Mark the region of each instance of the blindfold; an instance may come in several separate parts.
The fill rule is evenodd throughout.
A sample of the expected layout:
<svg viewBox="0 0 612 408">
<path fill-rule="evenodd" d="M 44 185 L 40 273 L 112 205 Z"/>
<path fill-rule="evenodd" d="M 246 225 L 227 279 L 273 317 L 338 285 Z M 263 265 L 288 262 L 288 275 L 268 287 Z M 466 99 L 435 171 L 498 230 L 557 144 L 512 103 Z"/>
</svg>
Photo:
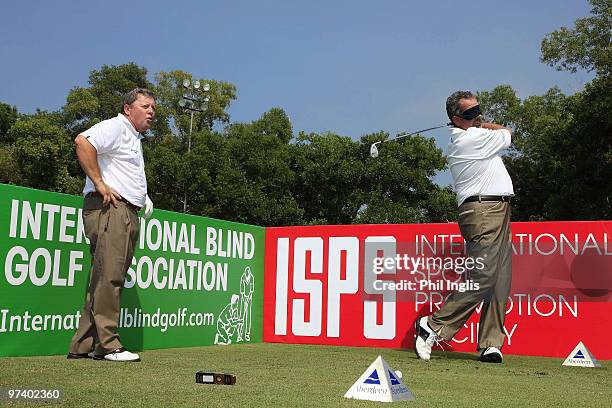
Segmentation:
<svg viewBox="0 0 612 408">
<path fill-rule="evenodd" d="M 466 110 L 457 116 L 463 119 L 468 120 L 472 120 L 476 118 L 482 114 L 479 104 L 474 106 Z"/>
</svg>

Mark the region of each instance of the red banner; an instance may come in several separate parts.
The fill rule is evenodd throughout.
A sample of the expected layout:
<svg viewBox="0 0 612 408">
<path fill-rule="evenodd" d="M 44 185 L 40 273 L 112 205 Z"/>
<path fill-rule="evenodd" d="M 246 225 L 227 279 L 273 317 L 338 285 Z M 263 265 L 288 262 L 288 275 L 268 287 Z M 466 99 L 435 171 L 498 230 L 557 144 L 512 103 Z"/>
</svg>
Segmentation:
<svg viewBox="0 0 612 408">
<path fill-rule="evenodd" d="M 411 225 L 362 225 L 266 228 L 264 319 L 264 341 L 274 342 L 400 348 L 413 348 L 414 322 L 418 316 L 429 315 L 440 307 L 451 290 L 473 290 L 473 284 L 462 271 L 473 267 L 465 257 L 464 242 L 456 224 L 415 224 Z M 612 359 L 611 335 L 612 331 L 612 245 L 609 241 L 612 222 L 566 222 L 512 223 L 513 281 L 506 309 L 504 354 L 566 357 L 581 340 L 597 359 Z M 480 306 L 445 349 L 472 352 L 476 350 L 480 313 Z"/>
</svg>

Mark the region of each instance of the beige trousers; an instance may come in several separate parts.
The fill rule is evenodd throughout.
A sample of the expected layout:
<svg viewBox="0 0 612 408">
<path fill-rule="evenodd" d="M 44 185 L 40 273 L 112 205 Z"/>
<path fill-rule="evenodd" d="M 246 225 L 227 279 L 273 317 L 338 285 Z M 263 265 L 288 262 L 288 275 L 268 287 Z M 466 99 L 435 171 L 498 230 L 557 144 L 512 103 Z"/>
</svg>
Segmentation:
<svg viewBox="0 0 612 408">
<path fill-rule="evenodd" d="M 504 328 L 506 302 L 510 292 L 512 269 L 512 259 L 510 221 L 511 209 L 509 203 L 497 201 L 466 202 L 459 207 L 459 227 L 466 242 L 466 255 L 475 259 L 480 258 L 484 267 L 471 269 L 467 277 L 480 286 L 479 290 L 452 293 L 442 307 L 428 318 L 429 325 L 442 338 L 449 341 L 460 330 L 479 304 L 483 301 L 478 334 L 478 351 L 488 347 L 496 347 L 501 349 L 505 338 Z"/>
<path fill-rule="evenodd" d="M 80 354 L 92 351 L 99 355 L 107 354 L 122 347 L 117 330 L 120 310 L 120 297 L 127 271 L 131 263 L 138 235 L 139 218 L 135 210 L 122 202 L 117 202 L 116 208 L 111 204 L 103 208 L 102 197 L 84 197 L 83 216 L 85 233 L 90 241 L 90 250 L 92 258 L 92 265 L 87 293 L 78 328 L 71 341 L 70 352 Z"/>
</svg>

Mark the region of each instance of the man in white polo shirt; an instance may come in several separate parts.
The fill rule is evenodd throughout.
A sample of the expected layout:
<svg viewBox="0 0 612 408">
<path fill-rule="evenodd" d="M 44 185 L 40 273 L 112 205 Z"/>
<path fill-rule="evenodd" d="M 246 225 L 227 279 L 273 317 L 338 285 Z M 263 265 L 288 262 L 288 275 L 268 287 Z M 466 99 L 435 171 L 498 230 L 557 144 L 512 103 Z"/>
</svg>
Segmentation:
<svg viewBox="0 0 612 408">
<path fill-rule="evenodd" d="M 415 352 L 420 359 L 429 360 L 432 346 L 440 338 L 449 341 L 460 330 L 479 304 L 483 300 L 478 337 L 478 349 L 481 353 L 479 361 L 500 363 L 502 359 L 501 349 L 505 339 L 504 326 L 506 301 L 510 290 L 512 269 L 511 264 L 510 199 L 513 194 L 513 184 L 500 155 L 511 143 L 511 130 L 500 125 L 483 122 L 479 105 L 475 96 L 470 91 L 457 91 L 448 98 L 446 104 L 447 114 L 453 125 L 449 147 L 448 160 L 453 179 L 459 207 L 458 222 L 461 233 L 466 242 L 467 255 L 477 261 L 475 268 L 469 271 L 468 278 L 479 285 L 479 290 L 452 293 L 443 306 L 432 315 L 419 318 L 416 323 Z"/>
<path fill-rule="evenodd" d="M 140 361 L 139 355 L 125 350 L 120 342 L 117 330 L 120 306 L 120 296 L 127 271 L 131 263 L 139 229 L 138 211 L 145 206 L 145 219 L 153 210 L 153 205 L 147 194 L 147 187 L 141 143 L 142 133 L 150 128 L 155 116 L 155 100 L 152 92 L 143 88 L 137 88 L 124 95 L 121 111 L 116 117 L 100 122 L 76 137 L 76 151 L 79 162 L 87 176 L 84 191 L 83 219 L 85 232 L 90 242 L 92 265 L 87 293 L 78 328 L 72 339 L 68 355 L 69 359 L 86 358 L 90 357 L 112 361 Z"/>
</svg>

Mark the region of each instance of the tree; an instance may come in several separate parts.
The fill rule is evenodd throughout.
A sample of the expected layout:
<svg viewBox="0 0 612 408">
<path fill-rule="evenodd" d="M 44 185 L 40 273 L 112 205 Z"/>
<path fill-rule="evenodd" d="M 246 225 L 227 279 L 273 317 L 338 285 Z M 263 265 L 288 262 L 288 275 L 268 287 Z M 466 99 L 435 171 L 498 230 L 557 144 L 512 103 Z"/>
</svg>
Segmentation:
<svg viewBox="0 0 612 408">
<path fill-rule="evenodd" d="M 89 76 L 90 92 L 98 100 L 98 108 L 96 111 L 96 116 L 102 120 L 116 116 L 122 109 L 121 103 L 123 95 L 133 89 L 138 87 L 145 88 L 153 88 L 152 84 L 147 78 L 147 71 L 145 67 L 140 67 L 134 63 L 113 66 L 103 65 L 100 70 L 92 70 Z"/>
<path fill-rule="evenodd" d="M 100 105 L 100 101 L 92 93 L 88 88 L 76 87 L 69 92 L 66 103 L 63 109 L 65 119 L 68 129 L 77 134 L 96 123 L 101 122 Z"/>
<path fill-rule="evenodd" d="M 417 138 L 398 144 L 374 162 L 368 155 L 369 143 L 387 134 L 368 135 L 360 142 L 333 134 L 301 134 L 295 139 L 290 119 L 281 108 L 273 108 L 251 123 L 230 123 L 227 110 L 236 97 L 236 87 L 229 83 L 200 78 L 200 83 L 209 83 L 208 101 L 205 111 L 193 114 L 193 132 L 190 132 L 190 115 L 177 104 L 186 92 L 182 85 L 184 80 L 194 81 L 191 75 L 182 71 L 161 72 L 155 75 L 156 85 L 148 82 L 146 68 L 130 63 L 91 71 L 88 86 L 72 88 L 61 112 L 38 112 L 33 115 L 20 115 L 9 105 L 0 104 L 0 182 L 16 183 L 36 188 L 75 194 L 81 191 L 84 175 L 74 154 L 73 140 L 76 135 L 99 121 L 113 117 L 120 111 L 121 97 L 135 87 L 150 87 L 157 95 L 157 120 L 143 144 L 150 195 L 158 208 L 182 212 L 186 195 L 188 213 L 265 226 L 330 223 L 343 224 L 358 222 L 423 222 L 447 220 L 454 210 L 453 197 L 448 190 L 437 187 L 431 180 L 436 171 L 444 168 L 443 156 L 432 140 Z M 215 129 L 215 125 L 226 125 L 222 132 Z M 189 138 L 193 142 L 190 152 L 187 147 Z"/>
<path fill-rule="evenodd" d="M 589 0 L 592 6 L 591 16 L 577 19 L 573 30 L 563 27 L 549 34 L 541 42 L 541 61 L 559 70 L 566 70 L 574 73 L 580 68 L 590 71 L 595 71 L 598 76 L 610 76 L 612 67 L 611 29 L 612 25 L 612 0 Z"/>
<path fill-rule="evenodd" d="M 456 197 L 449 188 L 441 188 L 431 180 L 436 172 L 445 169 L 446 165 L 441 149 L 437 148 L 433 138 L 425 138 L 418 135 L 387 145 L 381 145 L 379 157 L 374 159 L 369 157 L 369 147 L 372 142 L 388 139 L 388 134 L 382 132 L 362 137 L 361 157 L 365 158 L 365 177 L 363 183 L 363 206 L 354 222 L 365 223 L 408 223 L 447 222 L 456 216 Z"/>
<path fill-rule="evenodd" d="M 573 120 L 568 132 L 568 139 L 561 152 L 571 165 L 565 167 L 559 176 L 559 182 L 571 183 L 569 193 L 558 199 L 566 206 L 572 203 L 566 214 L 574 219 L 612 219 L 612 118 L 609 111 L 612 106 L 612 76 L 602 76 L 594 79 L 591 83 L 586 85 L 584 91 L 576 94 L 569 101 L 569 108 Z"/>
<path fill-rule="evenodd" d="M 13 152 L 12 146 L 8 145 L 4 146 L 0 144 L 0 183 L 9 184 L 20 184 L 21 177 L 20 179 L 18 164 L 15 160 L 15 156 Z"/>
<path fill-rule="evenodd" d="M 0 102 L 0 144 L 6 144 L 10 141 L 7 140 L 7 133 L 11 126 L 18 120 L 18 116 L 17 107 L 13 106 Z"/>
<path fill-rule="evenodd" d="M 154 86 L 147 78 L 147 69 L 132 63 L 114 66 L 103 65 L 99 70 L 91 70 L 89 77 L 89 88 L 75 87 L 68 94 L 66 104 L 63 108 L 67 130 L 75 135 L 103 120 L 109 119 L 117 115 L 122 109 L 121 103 L 124 94 L 135 88 L 146 88 L 154 90 Z M 159 135 L 169 133 L 168 121 L 166 112 L 162 109 L 157 111 L 155 121 L 151 129 L 151 133 Z"/>
<path fill-rule="evenodd" d="M 54 123 L 54 116 L 41 113 L 14 123 L 8 132 L 8 138 L 15 141 L 10 148 L 10 152 L 18 173 L 19 184 L 29 187 L 73 194 L 78 194 L 82 187 L 82 181 L 72 176 L 68 170 L 70 161 L 74 160 L 73 148 L 69 137 L 63 128 Z"/>
<path fill-rule="evenodd" d="M 282 108 L 274 108 L 263 114 L 263 116 L 257 121 L 253 123 L 256 132 L 260 134 L 274 136 L 284 144 L 288 144 L 293 136 L 292 126 L 289 118 Z"/>
<path fill-rule="evenodd" d="M 300 222 L 302 211 L 292 194 L 291 189 L 295 177 L 289 166 L 289 149 L 287 135 L 291 135 L 291 125 L 283 110 L 273 109 L 252 123 L 236 123 L 228 126 L 222 134 L 205 128 L 192 133 L 193 147 L 190 154 L 186 154 L 183 138 L 167 136 L 146 144 L 145 151 L 147 158 L 147 176 L 154 201 L 164 208 L 182 212 L 184 195 L 187 194 L 188 213 L 259 225 L 292 225 Z"/>
<path fill-rule="evenodd" d="M 290 150 L 289 141 L 292 137 L 292 126 L 283 109 L 275 108 L 263 114 L 261 118 L 249 124 L 233 124 L 226 129 L 228 162 L 222 166 L 221 178 L 227 181 L 226 175 L 240 179 L 237 173 L 242 173 L 244 178 L 243 184 L 233 185 L 230 189 L 242 191 L 251 201 L 240 207 L 226 198 L 227 190 L 219 187 L 223 184 L 217 184 L 217 196 L 221 202 L 225 201 L 226 208 L 235 208 L 240 217 L 249 214 L 250 223 L 273 226 L 294 225 L 302 220 L 303 211 L 292 191 L 295 180 L 295 173 L 290 167 Z M 243 200 L 239 199 L 237 203 L 241 204 Z"/>
<path fill-rule="evenodd" d="M 185 175 L 187 172 L 187 164 L 182 153 L 183 149 L 179 140 L 175 137 L 169 134 L 167 135 L 158 136 L 153 140 L 145 140 L 143 143 L 143 154 L 145 161 L 148 190 L 151 198 L 155 204 L 156 208 L 165 209 L 171 211 L 183 211 L 182 202 L 185 190 Z"/>
<path fill-rule="evenodd" d="M 513 147 L 504 159 L 512 178 L 516 195 L 513 206 L 513 218 L 518 221 L 543 220 L 609 219 L 612 214 L 610 202 L 612 187 L 612 125 L 609 109 L 612 105 L 611 82 L 609 78 L 596 78 L 592 83 L 587 85 L 583 91 L 571 96 L 566 96 L 557 88 L 553 88 L 541 96 L 530 96 L 521 102 L 509 86 L 498 86 L 491 92 L 478 93 L 479 101 L 485 110 L 496 105 L 500 110 L 492 109 L 489 119 L 513 127 Z"/>
<path fill-rule="evenodd" d="M 305 222 L 313 224 L 351 224 L 355 218 L 358 210 L 363 203 L 361 187 L 363 183 L 365 169 L 360 150 L 359 144 L 348 137 L 344 137 L 331 133 L 320 135 L 315 133 L 307 134 L 300 132 L 292 149 L 292 169 L 296 172 L 297 180 L 294 190 L 295 196 L 304 212 Z"/>
<path fill-rule="evenodd" d="M 539 220 L 585 220 L 610 219 L 612 212 L 611 200 L 612 184 L 612 122 L 610 111 L 612 105 L 612 79 L 610 75 L 610 29 L 612 21 L 612 3 L 608 0 L 592 0 L 593 9 L 590 17 L 578 19 L 573 30 L 562 28 L 548 35 L 542 42 L 542 61 L 558 69 L 573 72 L 580 68 L 597 73 L 595 79 L 582 91 L 570 96 L 565 95 L 557 88 L 553 88 L 541 96 L 531 96 L 521 101 L 509 85 L 499 86 L 490 92 L 482 92 L 478 94 L 479 101 L 492 120 L 513 127 L 513 147 L 504 159 L 513 180 L 516 195 L 513 207 L 513 218 L 520 221 Z"/>
<path fill-rule="evenodd" d="M 19 176 L 18 166 L 13 153 L 12 145 L 14 141 L 9 138 L 8 132 L 10 129 L 18 119 L 18 113 L 16 107 L 4 103 L 0 103 L 0 183 L 11 184 L 18 184 L 20 179 Z"/>
<path fill-rule="evenodd" d="M 361 137 L 361 142 L 330 133 L 322 135 L 300 133 L 293 149 L 293 167 L 297 176 L 295 195 L 304 211 L 305 222 L 312 224 L 391 223 L 404 223 L 445 221 L 451 218 L 456 208 L 454 196 L 449 189 L 439 187 L 431 180 L 436 171 L 444 169 L 445 163 L 441 150 L 436 147 L 433 140 L 416 137 L 382 147 L 378 158 L 369 158 L 369 149 L 372 142 L 388 139 L 388 134 L 382 132 Z"/>
</svg>

